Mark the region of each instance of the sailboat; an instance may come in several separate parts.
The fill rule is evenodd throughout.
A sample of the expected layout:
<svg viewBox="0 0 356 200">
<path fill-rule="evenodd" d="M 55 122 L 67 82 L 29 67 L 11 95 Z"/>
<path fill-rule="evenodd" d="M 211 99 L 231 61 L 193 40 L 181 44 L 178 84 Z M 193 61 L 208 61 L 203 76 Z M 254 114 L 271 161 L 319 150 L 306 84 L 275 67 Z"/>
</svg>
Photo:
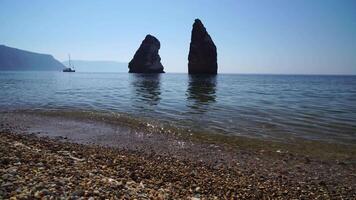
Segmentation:
<svg viewBox="0 0 356 200">
<path fill-rule="evenodd" d="M 74 66 L 71 64 L 71 61 L 70 54 L 68 55 L 69 57 L 69 66 L 63 69 L 63 72 L 75 72 Z"/>
</svg>

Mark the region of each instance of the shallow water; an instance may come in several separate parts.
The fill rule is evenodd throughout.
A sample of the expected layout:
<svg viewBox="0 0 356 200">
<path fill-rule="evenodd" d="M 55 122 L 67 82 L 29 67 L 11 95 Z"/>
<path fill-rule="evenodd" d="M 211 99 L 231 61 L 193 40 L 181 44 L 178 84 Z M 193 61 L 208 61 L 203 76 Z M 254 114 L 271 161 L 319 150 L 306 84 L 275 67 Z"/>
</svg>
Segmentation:
<svg viewBox="0 0 356 200">
<path fill-rule="evenodd" d="M 118 113 L 147 120 L 178 127 L 213 133 L 283 140 L 288 140 L 295 137 L 310 139 L 352 144 L 356 144 L 356 76 L 313 76 L 291 75 L 229 75 L 221 74 L 217 76 L 191 76 L 184 74 L 141 75 L 122 73 L 72 73 L 50 72 L 0 72 L 0 111 L 24 110 L 61 111 L 82 110 L 98 112 Z"/>
</svg>

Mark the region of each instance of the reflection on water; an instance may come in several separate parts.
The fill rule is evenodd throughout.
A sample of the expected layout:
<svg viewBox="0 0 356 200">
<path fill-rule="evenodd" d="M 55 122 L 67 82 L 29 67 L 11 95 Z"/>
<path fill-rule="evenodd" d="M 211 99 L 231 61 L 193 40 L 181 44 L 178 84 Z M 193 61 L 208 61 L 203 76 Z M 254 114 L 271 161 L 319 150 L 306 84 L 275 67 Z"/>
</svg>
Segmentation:
<svg viewBox="0 0 356 200">
<path fill-rule="evenodd" d="M 188 107 L 189 107 L 195 111 L 199 112 L 199 113 L 207 111 L 209 104 L 214 103 L 216 100 L 216 86 L 217 82 L 216 75 L 189 75 L 189 82 L 186 94 L 187 98 Z"/>
<path fill-rule="evenodd" d="M 139 74 L 117 73 L 84 73 L 36 72 L 0 72 L 0 112 L 16 110 L 82 110 L 128 114 L 138 118 L 150 119 L 180 127 L 194 129 L 222 134 L 281 139 L 296 137 L 356 144 L 356 76 L 328 76 L 252 75 L 220 74 L 216 76 L 189 76 L 185 74 Z"/>
<path fill-rule="evenodd" d="M 157 105 L 161 99 L 160 94 L 161 96 L 160 81 L 161 75 L 159 74 L 130 74 L 130 81 L 131 85 L 133 88 L 135 93 L 135 97 L 140 101 L 142 101 L 152 106 L 153 105 Z"/>
</svg>

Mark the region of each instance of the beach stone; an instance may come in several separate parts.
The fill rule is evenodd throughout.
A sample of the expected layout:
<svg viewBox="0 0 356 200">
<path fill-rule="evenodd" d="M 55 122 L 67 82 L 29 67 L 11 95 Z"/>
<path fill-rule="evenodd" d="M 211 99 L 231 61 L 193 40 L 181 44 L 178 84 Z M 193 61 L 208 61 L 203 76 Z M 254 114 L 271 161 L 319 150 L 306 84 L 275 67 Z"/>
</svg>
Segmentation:
<svg viewBox="0 0 356 200">
<path fill-rule="evenodd" d="M 44 189 L 40 191 L 40 194 L 43 196 L 49 195 L 50 193 L 50 191 L 46 189 Z"/>
<path fill-rule="evenodd" d="M 39 191 L 43 189 L 45 186 L 46 185 L 42 182 L 41 182 L 35 186 L 34 189 L 35 190 Z"/>
<path fill-rule="evenodd" d="M 129 73 L 164 73 L 164 68 L 162 64 L 161 63 L 161 59 L 159 55 L 160 43 L 158 39 L 151 35 L 146 35 L 145 39 L 142 42 L 140 46 L 136 52 L 133 58 L 129 63 L 128 67 L 129 69 Z"/>
<path fill-rule="evenodd" d="M 11 174 L 16 174 L 18 169 L 17 167 L 11 167 L 7 169 L 7 172 Z"/>
<path fill-rule="evenodd" d="M 78 197 L 83 196 L 85 192 L 82 190 L 75 190 L 77 191 L 73 192 L 72 196 L 77 196 Z"/>
<path fill-rule="evenodd" d="M 21 193 L 22 192 L 22 188 L 20 187 L 16 189 L 15 192 L 17 193 Z"/>
<path fill-rule="evenodd" d="M 4 174 L 3 176 L 2 174 L 2 179 L 5 180 L 10 180 L 14 177 L 13 176 L 12 174 Z"/>
<path fill-rule="evenodd" d="M 214 43 L 200 19 L 195 19 L 192 30 L 191 37 L 190 47 L 188 59 L 188 70 L 189 74 L 217 74 L 217 67 L 218 69 L 217 60 L 217 51 L 216 47 Z"/>
<path fill-rule="evenodd" d="M 41 198 L 41 194 L 40 191 L 36 191 L 34 195 L 35 198 Z"/>
<path fill-rule="evenodd" d="M 6 165 L 10 164 L 11 160 L 10 158 L 5 157 L 0 159 L 0 164 L 5 165 Z"/>
<path fill-rule="evenodd" d="M 6 187 L 12 187 L 13 185 L 13 183 L 9 182 L 5 182 L 7 183 L 4 183 L 0 186 L 5 188 Z"/>
</svg>

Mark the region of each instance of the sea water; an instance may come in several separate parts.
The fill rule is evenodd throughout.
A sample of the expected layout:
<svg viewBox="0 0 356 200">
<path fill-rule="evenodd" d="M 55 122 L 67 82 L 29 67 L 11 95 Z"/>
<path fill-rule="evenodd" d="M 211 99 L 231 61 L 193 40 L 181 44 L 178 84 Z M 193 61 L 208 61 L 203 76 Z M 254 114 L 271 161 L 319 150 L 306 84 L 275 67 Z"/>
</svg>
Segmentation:
<svg viewBox="0 0 356 200">
<path fill-rule="evenodd" d="M 0 72 L 0 112 L 9 112 L 22 110 L 63 111 L 80 110 L 96 112 L 118 113 L 122 115 L 127 115 L 145 120 L 154 120 L 159 123 L 165 123 L 174 126 L 213 134 L 234 135 L 269 139 L 284 140 L 292 138 L 299 138 L 349 144 L 356 144 L 356 76 L 297 75 L 256 75 L 222 74 L 214 76 L 196 76 L 185 74 L 150 74 L 106 73 L 91 73 L 33 72 Z"/>
</svg>

